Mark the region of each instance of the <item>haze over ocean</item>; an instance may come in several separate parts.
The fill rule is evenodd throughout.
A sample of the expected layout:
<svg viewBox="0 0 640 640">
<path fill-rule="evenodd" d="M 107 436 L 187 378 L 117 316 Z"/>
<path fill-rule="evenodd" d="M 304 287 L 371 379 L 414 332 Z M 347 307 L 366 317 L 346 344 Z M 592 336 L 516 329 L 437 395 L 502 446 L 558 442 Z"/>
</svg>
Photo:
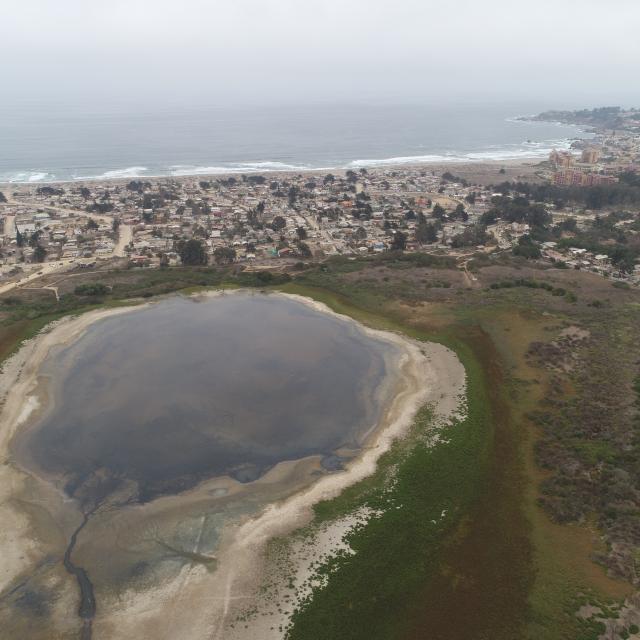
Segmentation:
<svg viewBox="0 0 640 640">
<path fill-rule="evenodd" d="M 245 172 L 254 171 L 328 169 L 427 162 L 495 160 L 546 156 L 552 147 L 568 147 L 572 138 L 585 135 L 576 127 L 547 123 L 517 121 L 515 117 L 543 111 L 545 105 L 423 105 L 321 104 L 293 106 L 197 107 L 162 106 L 152 102 L 146 107 L 101 106 L 67 107 L 31 103 L 17 107 L 0 106 L 0 182 L 29 182 Z"/>
</svg>

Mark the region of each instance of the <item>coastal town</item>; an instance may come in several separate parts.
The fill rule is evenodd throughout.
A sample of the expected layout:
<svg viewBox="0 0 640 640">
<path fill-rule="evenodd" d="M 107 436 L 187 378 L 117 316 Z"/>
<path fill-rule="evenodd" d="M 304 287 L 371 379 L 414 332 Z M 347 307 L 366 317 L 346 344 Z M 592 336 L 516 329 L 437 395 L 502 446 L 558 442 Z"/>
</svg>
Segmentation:
<svg viewBox="0 0 640 640">
<path fill-rule="evenodd" d="M 586 270 L 633 285 L 640 285 L 640 200 L 615 195 L 640 190 L 640 111 L 615 112 L 618 129 L 594 128 L 590 139 L 576 140 L 569 149 L 553 150 L 545 161 L 534 160 L 516 169 L 527 172 L 517 181 L 508 182 L 504 165 L 485 166 L 482 180 L 458 176 L 456 164 L 447 168 L 407 165 L 330 172 L 247 174 L 242 175 L 147 178 L 118 181 L 0 185 L 0 220 L 2 227 L 0 254 L 0 292 L 24 285 L 46 273 L 93 269 L 113 260 L 129 268 L 169 268 L 181 265 L 233 264 L 245 269 L 283 269 L 299 263 L 334 256 L 365 256 L 391 251 L 420 252 L 452 256 L 463 267 L 477 253 L 493 260 L 505 255 L 546 262 L 554 267 Z M 610 233 L 595 243 L 592 232 L 605 221 Z"/>
<path fill-rule="evenodd" d="M 640 640 L 640 82 L 640 0 L 441 3 L 437 0 L 345 1 L 8 0 L 2 3 L 0 149 L 0 640 Z"/>
</svg>

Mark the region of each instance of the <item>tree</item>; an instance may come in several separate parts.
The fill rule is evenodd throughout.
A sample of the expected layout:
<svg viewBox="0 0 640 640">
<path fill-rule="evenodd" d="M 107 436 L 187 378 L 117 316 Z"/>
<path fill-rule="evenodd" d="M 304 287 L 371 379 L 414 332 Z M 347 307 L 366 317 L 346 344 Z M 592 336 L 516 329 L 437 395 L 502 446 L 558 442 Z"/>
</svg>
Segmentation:
<svg viewBox="0 0 640 640">
<path fill-rule="evenodd" d="M 214 258 L 217 264 L 221 265 L 226 264 L 231 264 L 235 260 L 236 256 L 236 252 L 233 248 L 229 247 L 217 247 L 214 252 Z"/>
<path fill-rule="evenodd" d="M 7 201 L 6 197 L 1 191 L 0 193 L 0 203 L 6 203 Z"/>
<path fill-rule="evenodd" d="M 353 212 L 353 216 L 359 219 L 370 219 L 373 213 L 373 209 L 369 203 L 363 204 L 363 201 L 356 201 L 356 206 Z"/>
<path fill-rule="evenodd" d="M 454 248 L 481 245 L 485 244 L 490 239 L 482 225 L 476 225 L 475 226 L 466 228 L 464 232 L 453 237 L 451 245 Z"/>
<path fill-rule="evenodd" d="M 298 252 L 301 257 L 304 257 L 308 258 L 312 256 L 312 253 L 310 248 L 307 243 L 306 243 L 302 241 L 298 241 L 297 246 Z"/>
<path fill-rule="evenodd" d="M 512 253 L 517 256 L 521 256 L 530 259 L 536 259 L 541 257 L 541 252 L 539 248 L 532 240 L 529 235 L 524 235 L 519 238 L 518 244 L 512 249 Z"/>
<path fill-rule="evenodd" d="M 296 230 L 297 235 L 300 241 L 307 239 L 307 231 L 301 226 L 296 229 Z"/>
<path fill-rule="evenodd" d="M 367 237 L 367 233 L 364 227 L 360 226 L 355 230 L 354 235 L 355 240 L 360 241 L 365 240 Z"/>
<path fill-rule="evenodd" d="M 271 228 L 275 231 L 279 231 L 284 228 L 286 227 L 286 220 L 281 216 L 278 216 L 274 217 L 271 224 Z"/>
<path fill-rule="evenodd" d="M 407 235 L 400 231 L 396 231 L 394 235 L 393 240 L 391 245 L 391 249 L 397 251 L 405 251 L 406 246 Z"/>
<path fill-rule="evenodd" d="M 423 223 L 418 225 L 417 224 L 415 235 L 416 233 L 416 241 L 422 244 L 429 244 L 437 241 L 438 237 L 436 225 L 432 223 Z"/>
<path fill-rule="evenodd" d="M 86 187 L 82 187 L 80 190 L 80 194 L 83 199 L 87 200 L 91 198 L 91 190 Z"/>
<path fill-rule="evenodd" d="M 498 217 L 498 212 L 494 209 L 489 210 L 483 213 L 480 219 L 480 224 L 486 227 L 493 224 L 497 221 Z"/>
<path fill-rule="evenodd" d="M 74 292 L 76 295 L 97 296 L 106 295 L 109 291 L 109 287 L 105 284 L 98 282 L 94 282 L 96 283 L 91 283 L 79 285 L 75 287 Z"/>
<path fill-rule="evenodd" d="M 468 219 L 468 215 L 464 207 L 460 202 L 456 207 L 454 214 L 456 218 L 466 222 Z"/>
<path fill-rule="evenodd" d="M 606 194 L 606 190 L 600 186 L 594 186 L 589 192 L 586 198 L 585 205 L 590 209 L 601 209 L 605 205 L 607 201 Z"/>
<path fill-rule="evenodd" d="M 64 195 L 64 189 L 60 188 L 55 188 L 49 185 L 45 185 L 37 188 L 36 193 L 43 196 L 59 196 Z"/>
<path fill-rule="evenodd" d="M 95 201 L 91 204 L 87 205 L 86 210 L 91 213 L 93 212 L 97 212 L 102 214 L 107 213 L 113 210 L 114 206 L 111 202 L 98 202 Z"/>
<path fill-rule="evenodd" d="M 34 248 L 38 246 L 39 239 L 41 235 L 42 232 L 40 230 L 36 230 L 29 238 L 28 243 L 30 247 Z"/>
<path fill-rule="evenodd" d="M 272 283 L 275 278 L 272 272 L 266 271 L 259 271 L 256 273 L 256 277 L 262 285 L 267 285 Z"/>
<path fill-rule="evenodd" d="M 17 227 L 16 225 L 16 243 L 18 247 L 23 247 L 24 245 L 24 237 Z"/>
<path fill-rule="evenodd" d="M 293 208 L 294 207 L 299 194 L 299 188 L 294 185 L 293 185 L 289 188 L 288 195 L 288 201 L 289 207 Z"/>
<path fill-rule="evenodd" d="M 512 199 L 504 196 L 497 196 L 492 199 L 493 207 L 482 215 L 481 219 L 481 223 L 485 225 L 494 223 L 499 218 L 509 222 L 522 222 L 527 223 L 532 227 L 544 227 L 551 222 L 551 216 L 547 211 L 544 205 L 538 204 L 532 204 L 526 197 L 518 196 Z"/>
<path fill-rule="evenodd" d="M 441 220 L 446 214 L 446 210 L 438 203 L 436 203 L 434 207 L 432 212 L 434 217 Z"/>
<path fill-rule="evenodd" d="M 565 231 L 575 233 L 578 231 L 577 226 L 577 222 L 576 218 L 570 217 L 560 222 L 557 226 L 561 232 Z"/>
<path fill-rule="evenodd" d="M 120 225 L 120 221 L 118 218 L 114 218 L 112 222 L 112 230 L 114 233 L 118 232 L 118 230 Z"/>
<path fill-rule="evenodd" d="M 91 229 L 95 230 L 98 229 L 99 225 L 98 224 L 93 218 L 89 218 L 88 222 L 87 223 L 87 229 Z"/>
<path fill-rule="evenodd" d="M 47 253 L 46 249 L 40 245 L 37 245 L 34 251 L 32 258 L 33 262 L 41 263 L 45 260 Z"/>
<path fill-rule="evenodd" d="M 198 239 L 191 239 L 181 244 L 178 251 L 183 265 L 191 266 L 206 265 L 208 260 L 203 244 Z"/>
<path fill-rule="evenodd" d="M 460 183 L 464 186 L 466 186 L 468 182 L 464 179 L 451 173 L 451 172 L 448 171 L 441 175 L 444 182 L 453 182 Z"/>
<path fill-rule="evenodd" d="M 331 184 L 335 181 L 335 177 L 333 174 L 329 173 L 330 174 L 325 175 L 323 179 L 323 181 L 324 185 Z"/>
<path fill-rule="evenodd" d="M 127 184 L 126 188 L 130 191 L 141 193 L 144 191 L 145 186 L 143 182 L 142 181 L 132 180 Z"/>
</svg>

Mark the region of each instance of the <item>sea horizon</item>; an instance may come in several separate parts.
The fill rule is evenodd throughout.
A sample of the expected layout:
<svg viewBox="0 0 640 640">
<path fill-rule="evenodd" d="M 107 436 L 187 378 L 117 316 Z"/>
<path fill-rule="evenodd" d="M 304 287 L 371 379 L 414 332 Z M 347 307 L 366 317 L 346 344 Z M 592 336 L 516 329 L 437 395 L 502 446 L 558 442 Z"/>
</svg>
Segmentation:
<svg viewBox="0 0 640 640">
<path fill-rule="evenodd" d="M 518 118 L 538 112 L 540 107 L 470 105 L 458 106 L 409 105 L 317 105 L 309 106 L 229 108 L 225 107 L 135 109 L 71 110 L 36 107 L 4 114 L 0 126 L 0 146 L 5 150 L 0 159 L 0 183 L 22 184 L 259 173 L 321 171 L 431 164 L 510 161 L 545 158 L 553 148 L 568 149 L 573 141 L 591 135 L 579 127 L 560 123 L 527 121 Z"/>
</svg>

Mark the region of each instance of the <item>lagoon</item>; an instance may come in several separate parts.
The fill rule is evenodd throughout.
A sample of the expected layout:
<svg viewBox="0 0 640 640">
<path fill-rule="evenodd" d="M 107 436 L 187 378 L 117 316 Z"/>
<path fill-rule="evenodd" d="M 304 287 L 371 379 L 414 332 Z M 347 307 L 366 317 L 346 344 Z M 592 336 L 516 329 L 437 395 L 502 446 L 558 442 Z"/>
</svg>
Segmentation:
<svg viewBox="0 0 640 640">
<path fill-rule="evenodd" d="M 354 323 L 317 310 L 297 300 L 282 295 L 236 292 L 212 297 L 174 297 L 92 324 L 80 339 L 51 353 L 40 370 L 47 389 L 46 409 L 22 436 L 16 448 L 28 467 L 59 479 L 67 494 L 90 506 L 123 491 L 127 500 L 143 502 L 189 489 L 204 479 L 227 475 L 241 482 L 251 482 L 280 462 L 318 455 L 335 463 L 337 451 L 358 449 L 379 418 L 384 390 L 386 363 L 394 348 L 387 342 L 368 336 Z"/>
</svg>

